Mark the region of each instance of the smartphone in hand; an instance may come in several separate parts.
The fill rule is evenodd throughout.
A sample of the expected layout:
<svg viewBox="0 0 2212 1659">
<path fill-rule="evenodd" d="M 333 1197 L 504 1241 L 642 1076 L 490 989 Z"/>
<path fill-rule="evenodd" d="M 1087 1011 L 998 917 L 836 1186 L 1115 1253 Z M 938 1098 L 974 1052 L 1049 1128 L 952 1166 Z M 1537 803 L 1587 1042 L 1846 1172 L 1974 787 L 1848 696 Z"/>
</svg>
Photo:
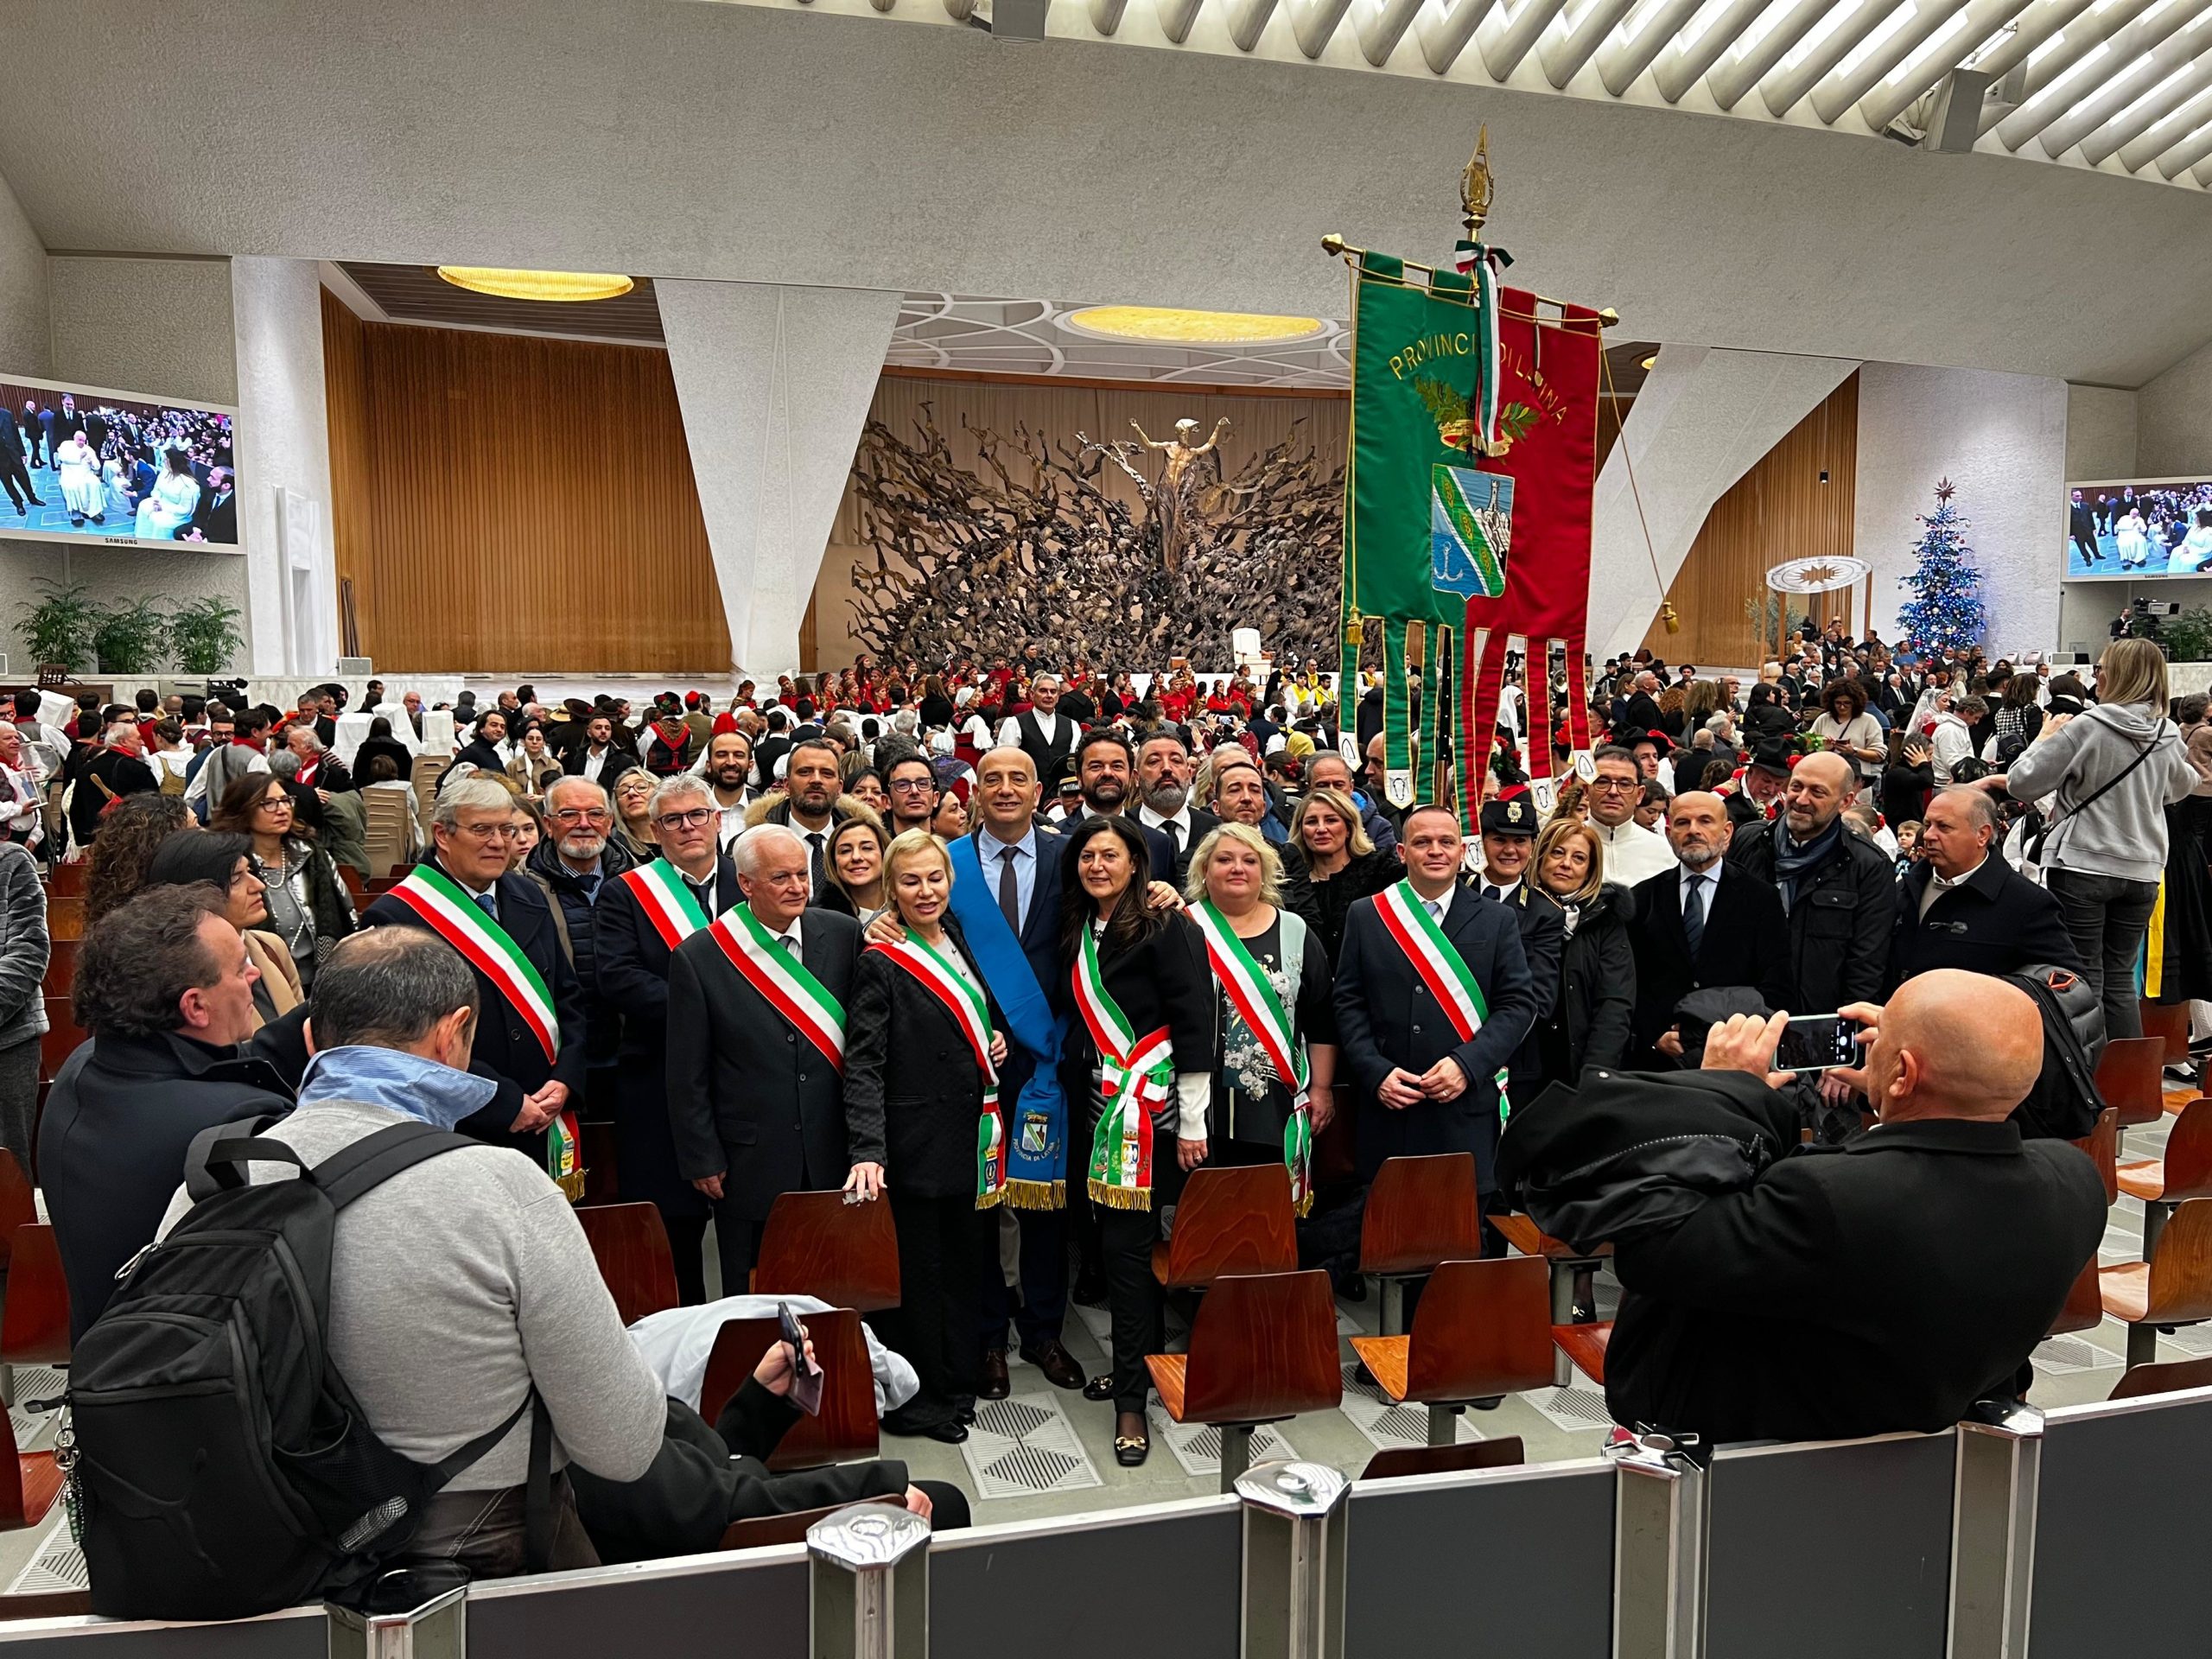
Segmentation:
<svg viewBox="0 0 2212 1659">
<path fill-rule="evenodd" d="M 823 1369 L 808 1356 L 805 1346 L 806 1331 L 787 1303 L 779 1302 L 780 1335 L 791 1351 L 792 1379 L 788 1396 L 791 1402 L 809 1416 L 819 1415 L 823 1389 Z"/>
</svg>

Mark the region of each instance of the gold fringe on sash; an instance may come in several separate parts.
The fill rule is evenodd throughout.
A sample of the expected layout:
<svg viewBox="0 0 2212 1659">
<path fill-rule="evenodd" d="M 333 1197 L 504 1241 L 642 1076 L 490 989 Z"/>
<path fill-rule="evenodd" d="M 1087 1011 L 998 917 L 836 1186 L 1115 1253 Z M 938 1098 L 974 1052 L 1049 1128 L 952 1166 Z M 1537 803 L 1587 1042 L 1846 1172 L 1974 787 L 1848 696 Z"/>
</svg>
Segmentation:
<svg viewBox="0 0 2212 1659">
<path fill-rule="evenodd" d="M 556 1185 L 572 1205 L 581 1204 L 585 1196 L 587 1171 L 580 1167 L 567 1174 L 556 1178 Z"/>
<path fill-rule="evenodd" d="M 1152 1206 L 1151 1190 L 1116 1185 L 1093 1179 L 1089 1183 L 1089 1192 L 1093 1202 L 1112 1208 L 1148 1211 Z"/>
<path fill-rule="evenodd" d="M 979 1211 L 990 1209 L 997 1206 L 1007 1198 L 1006 1188 L 1002 1184 L 1001 1188 L 977 1198 L 975 1208 Z"/>
<path fill-rule="evenodd" d="M 1061 1211 L 1066 1207 L 1065 1180 L 1046 1182 L 1009 1179 L 1003 1186 L 1005 1202 L 1013 1209 L 1041 1211 Z"/>
</svg>

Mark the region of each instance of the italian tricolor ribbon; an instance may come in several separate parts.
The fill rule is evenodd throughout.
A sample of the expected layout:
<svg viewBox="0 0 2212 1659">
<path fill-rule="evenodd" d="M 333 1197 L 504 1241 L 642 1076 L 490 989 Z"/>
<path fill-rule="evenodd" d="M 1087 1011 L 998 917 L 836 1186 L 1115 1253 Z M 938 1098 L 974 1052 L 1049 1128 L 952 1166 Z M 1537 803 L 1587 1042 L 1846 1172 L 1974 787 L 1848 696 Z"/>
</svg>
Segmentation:
<svg viewBox="0 0 2212 1659">
<path fill-rule="evenodd" d="M 845 1011 L 822 983 L 753 917 L 748 906 L 741 905 L 725 912 L 710 925 L 709 931 L 736 969 L 842 1072 L 843 1065 Z"/>
<path fill-rule="evenodd" d="M 1112 1207 L 1147 1210 L 1151 1207 L 1153 1141 L 1152 1109 L 1168 1101 L 1173 1088 L 1173 1050 L 1168 1028 L 1164 1026 L 1140 1039 L 1103 983 L 1093 938 L 1086 928 L 1081 953 L 1071 972 L 1075 1001 L 1100 1056 L 1104 1105 L 1094 1136 L 1088 1184 L 1092 1200 Z"/>
<path fill-rule="evenodd" d="M 560 1035 L 552 1000 L 543 976 L 508 935 L 451 877 L 430 864 L 417 864 L 390 893 L 413 910 L 430 929 L 455 948 L 474 968 L 493 982 L 537 1038 L 550 1063 L 558 1053 Z"/>
<path fill-rule="evenodd" d="M 586 1173 L 582 1160 L 580 1129 L 575 1110 L 564 1109 L 547 1128 L 547 1172 L 572 1204 L 580 1203 L 584 1195 Z"/>
<path fill-rule="evenodd" d="M 1268 976 L 1219 910 L 1208 900 L 1185 907 L 1205 941 L 1211 969 L 1229 1000 L 1262 1048 L 1277 1077 L 1291 1090 L 1293 1100 L 1284 1133 L 1284 1156 L 1297 1215 L 1308 1215 L 1312 1207 L 1312 1131 L 1308 1102 L 1309 1070 L 1306 1046 L 1297 1039 L 1292 1020 Z"/>
<path fill-rule="evenodd" d="M 709 925 L 709 919 L 683 875 L 665 858 L 658 858 L 617 878 L 628 887 L 671 951 L 693 933 Z"/>
<path fill-rule="evenodd" d="M 1376 911 L 1386 929 L 1446 1013 L 1462 1041 L 1471 1041 L 1487 1019 L 1487 1002 L 1474 976 L 1427 911 L 1408 880 L 1402 880 L 1376 896 Z M 1508 1071 L 1501 1067 L 1493 1077 L 1498 1092 L 1501 1126 L 1511 1111 L 1507 1096 Z M 1482 902 L 1463 892 L 1454 902 Z"/>
<path fill-rule="evenodd" d="M 976 1206 L 979 1211 L 999 1204 L 1006 1192 L 1005 1139 L 1001 1117 L 997 1073 L 989 1056 L 992 1037 L 987 1001 L 937 950 L 912 935 L 898 943 L 874 943 L 868 948 L 898 963 L 943 1004 L 969 1043 L 984 1084 L 977 1134 L 977 1170 Z"/>
</svg>

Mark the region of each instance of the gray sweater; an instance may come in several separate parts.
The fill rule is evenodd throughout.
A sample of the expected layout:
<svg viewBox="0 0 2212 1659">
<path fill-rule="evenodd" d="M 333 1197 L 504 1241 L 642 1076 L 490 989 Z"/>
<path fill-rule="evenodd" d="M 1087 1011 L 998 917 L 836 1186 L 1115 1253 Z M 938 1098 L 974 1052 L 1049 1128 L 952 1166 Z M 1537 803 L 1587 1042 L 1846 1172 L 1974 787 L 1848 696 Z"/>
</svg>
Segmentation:
<svg viewBox="0 0 2212 1659">
<path fill-rule="evenodd" d="M 341 1211 L 337 1221 L 329 1313 L 331 1354 L 377 1433 L 396 1451 L 422 1462 L 439 1459 L 495 1426 L 522 1402 L 533 1380 L 555 1426 L 556 1468 L 569 1458 L 605 1479 L 624 1483 L 643 1477 L 662 1445 L 665 1416 L 663 1384 L 630 1341 L 568 1199 L 522 1153 L 488 1145 L 447 1154 L 400 1173 Z M 314 1164 L 377 1130 L 406 1120 L 390 1108 L 328 1100 L 303 1107 L 268 1131 Z M 494 1490 L 522 1485 L 527 1475 L 528 1416 L 491 1452 L 452 1480 L 449 1490 Z M 160 1229 L 164 1236 L 192 1205 L 180 1188 Z M 292 1175 L 289 1166 L 252 1164 L 255 1181 Z"/>
<path fill-rule="evenodd" d="M 2007 770 L 2007 792 L 2024 801 L 2055 794 L 2059 814 L 2044 848 L 2042 863 L 2048 867 L 2152 883 L 2162 878 L 2169 845 L 2164 807 L 2189 795 L 2201 779 L 2176 726 L 2146 705 L 2099 704 L 2054 730 L 2047 721 L 2041 734 Z M 2154 751 L 2116 785 L 2082 810 L 2075 810 L 2134 761 L 2148 744 Z"/>
<path fill-rule="evenodd" d="M 48 1029 L 41 987 L 50 955 L 46 900 L 34 856 L 20 844 L 0 842 L 0 1049 L 38 1038 Z"/>
</svg>

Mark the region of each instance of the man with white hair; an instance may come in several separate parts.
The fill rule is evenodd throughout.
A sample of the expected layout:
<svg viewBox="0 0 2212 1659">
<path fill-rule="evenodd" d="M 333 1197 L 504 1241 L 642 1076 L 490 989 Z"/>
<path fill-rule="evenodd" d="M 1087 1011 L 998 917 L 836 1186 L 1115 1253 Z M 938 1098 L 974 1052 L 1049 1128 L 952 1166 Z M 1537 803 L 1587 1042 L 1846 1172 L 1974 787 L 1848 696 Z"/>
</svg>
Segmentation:
<svg viewBox="0 0 2212 1659">
<path fill-rule="evenodd" d="M 713 1205 L 722 1285 L 732 1291 L 747 1285 L 770 1206 L 781 1192 L 842 1186 L 850 1166 L 842 1090 L 845 1010 L 862 944 L 854 918 L 809 905 L 810 849 L 787 825 L 765 822 L 748 830 L 734 848 L 736 881 L 744 900 L 687 935 L 676 948 L 669 967 L 665 1046 L 666 1106 L 680 1175 Z"/>
<path fill-rule="evenodd" d="M 670 968 L 677 949 L 741 899 L 737 868 L 717 848 L 721 813 L 714 791 L 703 779 L 683 772 L 658 785 L 648 806 L 648 821 L 661 853 L 658 858 L 603 884 L 593 912 L 596 987 L 607 1007 L 620 1013 L 621 1028 L 615 1112 L 617 1168 L 624 1202 L 650 1202 L 658 1208 L 671 1246 L 679 1294 L 687 1306 L 706 1300 L 702 1249 L 709 1209 L 706 1198 L 679 1172 L 670 1122 L 667 1068 Z M 740 741 L 734 733 L 715 737 L 717 746 Z"/>
<path fill-rule="evenodd" d="M 285 732 L 285 744 L 301 761 L 295 779 L 300 785 L 327 791 L 343 791 L 353 787 L 350 772 L 319 735 L 314 725 L 302 721 L 289 726 Z"/>
<path fill-rule="evenodd" d="M 1061 777 L 1071 769 L 1071 763 L 1079 733 L 1077 722 L 1058 713 L 1062 683 L 1056 675 L 1039 672 L 1030 683 L 1031 709 L 1002 721 L 998 735 L 1000 745 L 1022 747 L 1036 765 L 1042 790 L 1048 794 L 1057 790 Z"/>
<path fill-rule="evenodd" d="M 515 831 L 514 797 L 489 776 L 455 782 L 439 795 L 432 816 L 433 853 L 362 913 L 365 926 L 410 925 L 433 931 L 460 951 L 476 977 L 480 1008 L 469 1071 L 499 1084 L 492 1100 L 456 1125 L 461 1134 L 524 1151 L 577 1198 L 582 1195 L 574 1107 L 584 1084 L 588 1057 L 582 989 L 561 941 L 548 893 L 525 874 L 505 873 Z"/>
<path fill-rule="evenodd" d="M 35 757 L 12 721 L 0 721 L 0 839 L 35 849 L 43 840 L 41 805 L 43 778 Z"/>
<path fill-rule="evenodd" d="M 136 721 L 119 718 L 105 729 L 100 741 L 81 764 L 73 790 L 69 816 L 73 836 L 79 849 L 90 847 L 100 812 L 112 801 L 131 794 L 156 791 L 159 781 L 143 759 L 144 745 Z"/>
</svg>

